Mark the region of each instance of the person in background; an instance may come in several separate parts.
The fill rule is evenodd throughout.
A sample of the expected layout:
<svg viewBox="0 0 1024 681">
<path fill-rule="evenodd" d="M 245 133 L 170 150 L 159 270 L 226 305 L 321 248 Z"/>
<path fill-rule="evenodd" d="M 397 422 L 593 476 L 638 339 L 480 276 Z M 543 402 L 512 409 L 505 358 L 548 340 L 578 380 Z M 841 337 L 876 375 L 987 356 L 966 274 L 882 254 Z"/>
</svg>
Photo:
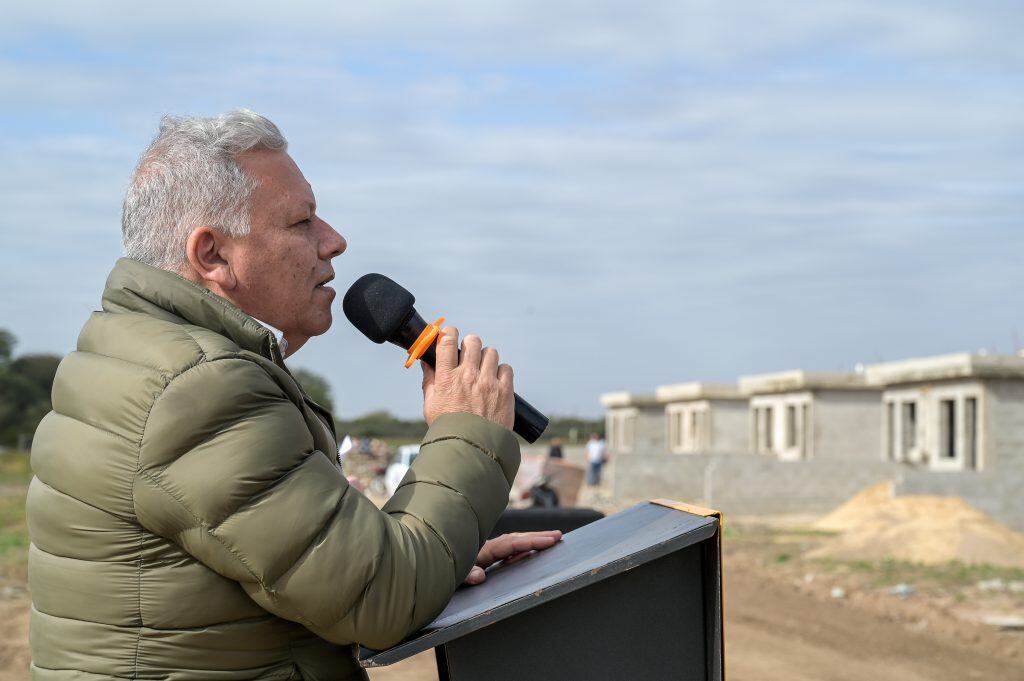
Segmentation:
<svg viewBox="0 0 1024 681">
<path fill-rule="evenodd" d="M 552 439 L 550 445 L 548 453 L 548 458 L 553 458 L 562 459 L 563 457 L 562 443 L 561 439 L 556 437 Z"/>
<path fill-rule="evenodd" d="M 592 433 L 586 447 L 587 460 L 588 464 L 587 479 L 587 484 L 591 486 L 596 486 L 600 485 L 602 468 L 607 461 L 607 450 L 605 441 L 596 433 Z"/>
</svg>

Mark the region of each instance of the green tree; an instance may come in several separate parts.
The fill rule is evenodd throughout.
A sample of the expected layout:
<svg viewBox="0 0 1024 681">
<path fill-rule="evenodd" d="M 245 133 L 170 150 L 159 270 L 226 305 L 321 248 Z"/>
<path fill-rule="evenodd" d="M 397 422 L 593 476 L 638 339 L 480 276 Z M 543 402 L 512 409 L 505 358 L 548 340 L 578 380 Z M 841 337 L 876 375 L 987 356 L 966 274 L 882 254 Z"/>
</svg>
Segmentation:
<svg viewBox="0 0 1024 681">
<path fill-rule="evenodd" d="M 0 329 L 0 365 L 6 365 L 9 361 L 13 353 L 14 346 L 16 345 L 16 340 L 13 334 L 5 329 Z"/>
<path fill-rule="evenodd" d="M 333 401 L 331 395 L 331 389 L 327 380 L 323 377 L 307 369 L 299 368 L 292 370 L 292 375 L 296 379 L 303 389 L 314 401 L 328 410 L 333 412 Z"/>
<path fill-rule="evenodd" d="M 43 416 L 51 410 L 50 396 L 57 367 L 60 361 L 59 357 L 41 354 L 27 355 L 12 359 L 15 337 L 8 331 L 0 329 L 0 444 L 13 446 L 22 441 L 30 439 Z"/>
</svg>

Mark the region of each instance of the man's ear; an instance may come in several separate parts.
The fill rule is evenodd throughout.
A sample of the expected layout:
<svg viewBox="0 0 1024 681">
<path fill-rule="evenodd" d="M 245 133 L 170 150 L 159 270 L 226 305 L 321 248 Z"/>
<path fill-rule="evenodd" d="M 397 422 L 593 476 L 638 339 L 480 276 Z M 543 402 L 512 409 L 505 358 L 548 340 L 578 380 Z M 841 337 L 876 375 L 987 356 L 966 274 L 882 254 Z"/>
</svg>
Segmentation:
<svg viewBox="0 0 1024 681">
<path fill-rule="evenodd" d="M 186 256 L 195 276 L 205 285 L 214 284 L 222 290 L 229 291 L 235 288 L 237 280 L 231 265 L 231 238 L 222 232 L 207 226 L 201 226 L 192 231 L 186 242 Z"/>
</svg>

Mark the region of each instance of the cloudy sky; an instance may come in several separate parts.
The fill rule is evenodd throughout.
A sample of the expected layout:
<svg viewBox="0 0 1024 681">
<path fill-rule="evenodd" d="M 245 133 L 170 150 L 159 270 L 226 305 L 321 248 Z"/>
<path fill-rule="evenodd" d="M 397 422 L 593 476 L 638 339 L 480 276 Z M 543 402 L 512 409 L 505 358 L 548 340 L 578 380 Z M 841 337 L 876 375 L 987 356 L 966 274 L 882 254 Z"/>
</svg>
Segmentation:
<svg viewBox="0 0 1024 681">
<path fill-rule="evenodd" d="M 0 26 L 0 324 L 18 335 L 20 352 L 68 352 L 90 311 L 97 308 L 104 278 L 120 252 L 119 204 L 132 167 L 164 113 L 209 115 L 244 106 L 277 121 L 317 195 L 321 215 L 347 236 L 351 249 L 336 262 L 339 295 L 335 327 L 290 360 L 327 376 L 342 417 L 383 408 L 407 417 L 419 413 L 419 374 L 402 369 L 403 353 L 365 341 L 340 314 L 340 294 L 363 272 L 382 271 L 414 291 L 424 317 L 442 316 L 494 344 L 517 370 L 517 391 L 547 413 L 597 415 L 599 393 L 692 380 L 733 381 L 738 375 L 788 369 L 839 370 L 884 359 L 966 350 L 1012 351 L 1024 341 L 1020 296 L 1024 264 L 1024 8 L 1016 1 L 845 0 L 612 2 L 500 0 L 485 3 L 404 1 L 369 3 L 175 3 L 171 14 L 158 3 L 14 3 Z"/>
</svg>

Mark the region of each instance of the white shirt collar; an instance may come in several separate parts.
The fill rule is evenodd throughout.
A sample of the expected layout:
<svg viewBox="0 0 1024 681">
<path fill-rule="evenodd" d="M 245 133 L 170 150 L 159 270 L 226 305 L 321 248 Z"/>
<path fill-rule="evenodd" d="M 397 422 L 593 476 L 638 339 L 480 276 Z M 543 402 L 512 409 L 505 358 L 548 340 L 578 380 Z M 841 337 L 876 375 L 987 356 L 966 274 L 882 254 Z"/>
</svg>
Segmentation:
<svg viewBox="0 0 1024 681">
<path fill-rule="evenodd" d="M 288 343 L 284 336 L 283 332 L 273 326 L 254 317 L 253 319 L 271 332 L 278 344 L 282 357 L 287 354 Z"/>
</svg>

